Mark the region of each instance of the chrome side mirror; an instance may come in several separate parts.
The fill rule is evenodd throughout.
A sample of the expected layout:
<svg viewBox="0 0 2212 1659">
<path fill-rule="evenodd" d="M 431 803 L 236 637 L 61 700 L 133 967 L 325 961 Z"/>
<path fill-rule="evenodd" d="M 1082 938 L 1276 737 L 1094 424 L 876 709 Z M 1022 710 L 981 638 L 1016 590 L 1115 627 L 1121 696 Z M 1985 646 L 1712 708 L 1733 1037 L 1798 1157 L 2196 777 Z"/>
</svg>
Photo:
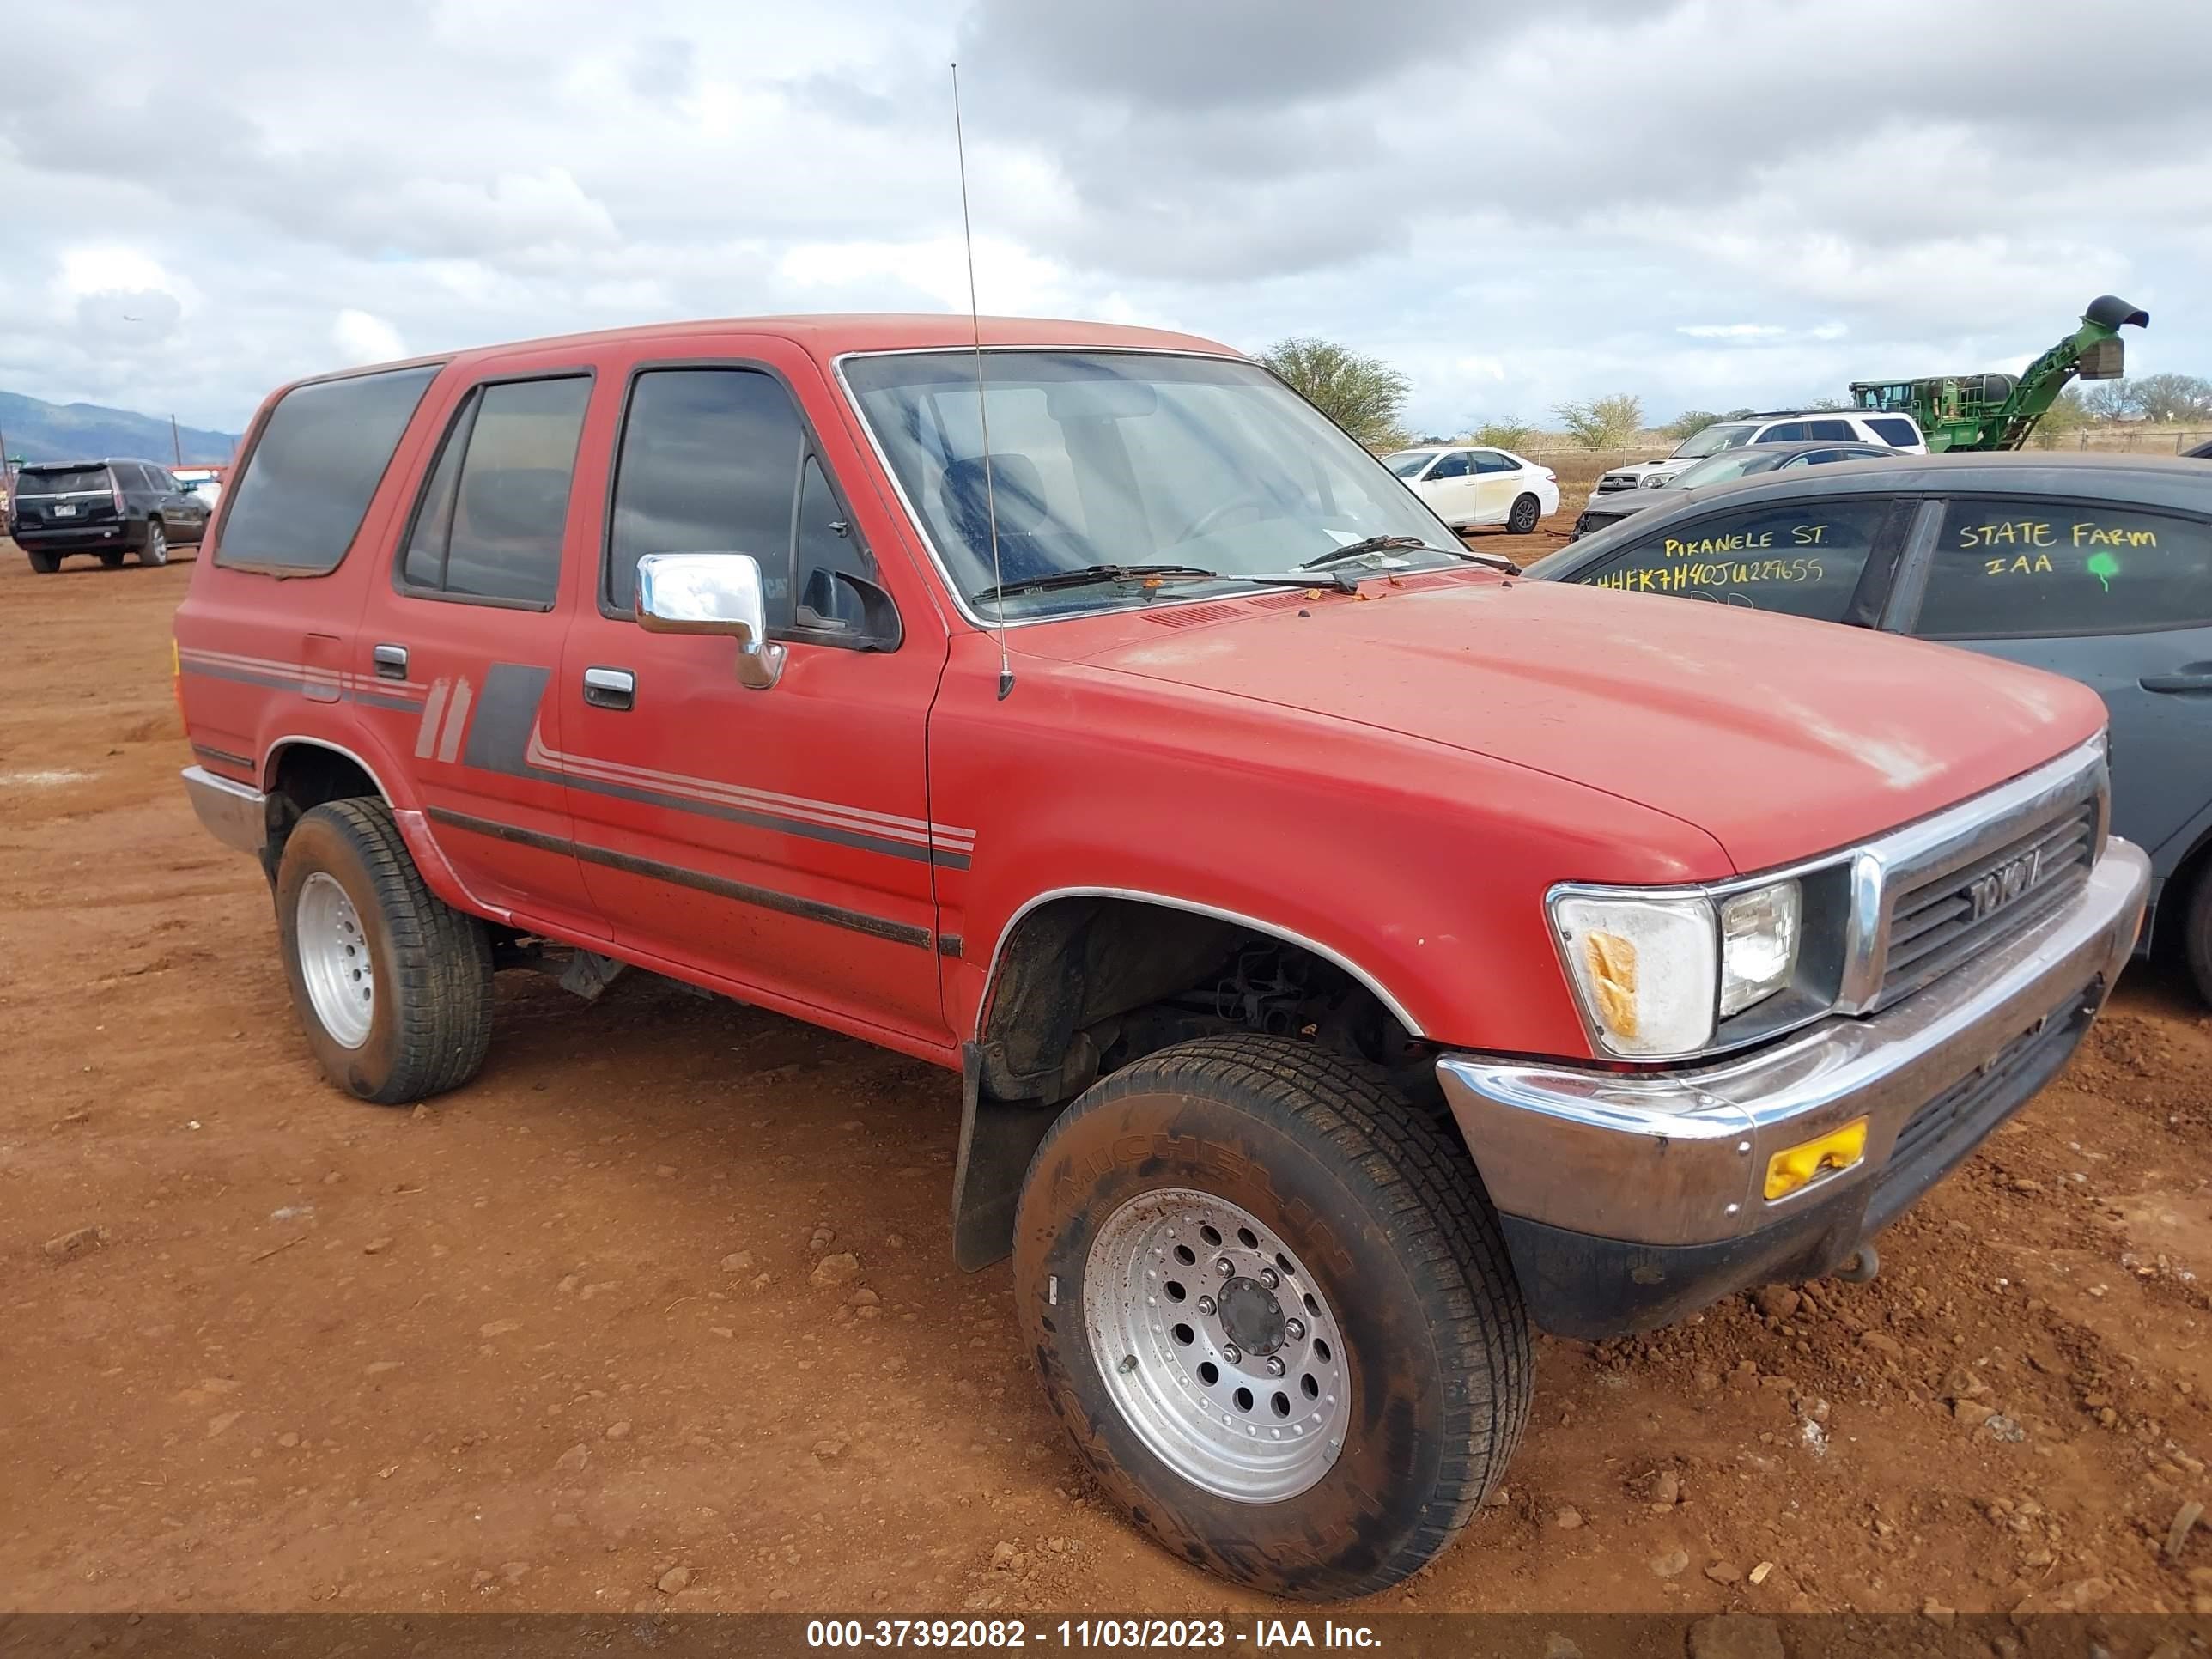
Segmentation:
<svg viewBox="0 0 2212 1659">
<path fill-rule="evenodd" d="M 746 688 L 763 691 L 776 685 L 787 658 L 787 647 L 769 641 L 763 577 L 758 562 L 750 556 L 732 552 L 647 554 L 638 559 L 635 590 L 635 617 L 643 629 L 655 633 L 724 635 L 738 642 L 737 678 Z"/>
</svg>

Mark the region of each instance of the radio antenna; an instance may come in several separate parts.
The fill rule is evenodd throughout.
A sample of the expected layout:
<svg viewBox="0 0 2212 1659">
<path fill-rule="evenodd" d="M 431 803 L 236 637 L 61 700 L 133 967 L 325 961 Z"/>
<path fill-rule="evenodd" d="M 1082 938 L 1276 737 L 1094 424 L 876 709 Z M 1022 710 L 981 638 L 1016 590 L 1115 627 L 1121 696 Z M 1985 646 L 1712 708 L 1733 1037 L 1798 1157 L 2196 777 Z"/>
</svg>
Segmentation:
<svg viewBox="0 0 2212 1659">
<path fill-rule="evenodd" d="M 998 698 L 1003 702 L 1012 691 L 1015 680 L 1006 645 L 1003 586 L 995 510 L 994 483 L 984 385 L 985 371 L 975 284 L 975 266 L 957 63 L 951 64 L 957 155 L 960 184 L 964 248 L 970 306 L 979 429 L 981 436 L 1000 665 Z"/>
</svg>

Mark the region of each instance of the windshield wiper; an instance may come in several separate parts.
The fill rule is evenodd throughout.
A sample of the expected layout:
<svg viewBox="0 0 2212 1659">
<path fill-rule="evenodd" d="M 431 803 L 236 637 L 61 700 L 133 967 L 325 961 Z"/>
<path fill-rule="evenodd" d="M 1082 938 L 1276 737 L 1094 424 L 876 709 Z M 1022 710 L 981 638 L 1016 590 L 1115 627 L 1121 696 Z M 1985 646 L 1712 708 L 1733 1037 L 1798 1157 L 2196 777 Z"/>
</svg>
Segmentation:
<svg viewBox="0 0 2212 1659">
<path fill-rule="evenodd" d="M 1199 578 L 1213 576 L 1217 574 L 1197 567 L 1176 564 L 1126 564 L 1099 563 L 1000 584 L 978 591 L 970 597 L 972 602 L 996 599 L 1016 594 L 1044 592 L 1105 583 L 1172 577 Z"/>
<path fill-rule="evenodd" d="M 1399 535 L 1377 535 L 1345 545 L 1306 562 L 1300 568 L 1311 570 L 1393 550 L 1425 550 L 1447 554 L 1516 574 L 1521 574 L 1519 563 L 1502 555 L 1478 553 L 1463 547 L 1447 548 L 1430 544 L 1416 537 Z"/>
<path fill-rule="evenodd" d="M 1173 564 L 1097 564 L 986 587 L 970 596 L 970 603 L 998 600 L 1009 596 L 1117 582 L 1221 581 L 1301 586 L 1331 586 L 1344 592 L 1357 592 L 1357 580 L 1346 572 L 1300 572 L 1255 574 L 1219 572 L 1199 567 Z"/>
</svg>

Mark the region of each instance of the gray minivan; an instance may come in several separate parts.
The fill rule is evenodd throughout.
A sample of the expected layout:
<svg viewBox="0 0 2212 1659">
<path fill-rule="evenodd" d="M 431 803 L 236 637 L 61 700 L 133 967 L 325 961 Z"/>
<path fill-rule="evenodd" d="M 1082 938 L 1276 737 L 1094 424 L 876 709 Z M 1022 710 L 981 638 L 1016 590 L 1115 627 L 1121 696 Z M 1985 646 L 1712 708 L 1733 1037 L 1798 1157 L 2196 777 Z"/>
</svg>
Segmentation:
<svg viewBox="0 0 2212 1659">
<path fill-rule="evenodd" d="M 1904 633 L 2062 673 L 2098 690 L 2111 713 L 2113 830 L 2148 850 L 2154 860 L 2153 918 L 2139 949 L 2156 939 L 2186 960 L 2201 994 L 2212 1002 L 2212 467 L 2177 458 L 2007 453 L 1846 462 L 1701 490 L 1675 506 L 1652 507 L 1531 564 L 1527 576 L 1675 596 Z"/>
</svg>

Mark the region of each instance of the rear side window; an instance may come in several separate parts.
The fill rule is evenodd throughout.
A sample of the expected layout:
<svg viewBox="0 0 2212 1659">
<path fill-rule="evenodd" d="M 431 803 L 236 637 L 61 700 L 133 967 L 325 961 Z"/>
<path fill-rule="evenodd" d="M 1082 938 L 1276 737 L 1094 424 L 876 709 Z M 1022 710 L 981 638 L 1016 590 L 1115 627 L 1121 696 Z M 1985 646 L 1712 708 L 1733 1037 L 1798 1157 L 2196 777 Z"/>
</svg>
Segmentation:
<svg viewBox="0 0 2212 1659">
<path fill-rule="evenodd" d="M 1680 525 L 1638 542 L 1624 552 L 1569 579 L 1579 584 L 1686 597 L 1832 622 L 1844 620 L 1890 507 L 1885 499 L 1832 498 L 1765 504 Z"/>
<path fill-rule="evenodd" d="M 1910 447 L 1920 441 L 1919 434 L 1911 422 L 1895 417 L 1869 417 L 1863 423 L 1881 441 L 1893 447 Z"/>
<path fill-rule="evenodd" d="M 2212 623 L 2212 527 L 2196 520 L 2120 507 L 1985 499 L 1954 501 L 1946 510 L 1915 632 L 1929 638 L 1961 638 L 2127 632 Z"/>
<path fill-rule="evenodd" d="M 230 494 L 216 559 L 217 564 L 267 567 L 319 575 L 337 568 L 358 532 L 366 508 L 422 396 L 439 372 L 438 365 L 355 376 L 295 387 L 272 410 Z"/>
<path fill-rule="evenodd" d="M 16 483 L 17 499 L 82 494 L 106 494 L 111 492 L 110 476 L 106 466 L 50 471 L 27 469 L 19 474 Z"/>
<path fill-rule="evenodd" d="M 1807 423 L 1801 421 L 1779 423 L 1768 428 L 1759 434 L 1755 441 L 1760 444 L 1771 444 L 1806 441 L 1807 435 Z"/>
<path fill-rule="evenodd" d="M 1808 440 L 1820 441 L 1850 441 L 1859 435 L 1848 419 L 1836 418 L 1808 421 L 1805 424 Z"/>
<path fill-rule="evenodd" d="M 592 380 L 586 375 L 491 383 L 473 390 L 447 433 L 410 530 L 401 568 L 401 586 L 421 596 L 491 600 L 550 609 L 556 599 L 571 480 Z"/>
<path fill-rule="evenodd" d="M 1497 474 L 1517 471 L 1519 463 L 1500 453 L 1494 452 L 1474 452 L 1473 459 L 1474 471 L 1480 474 Z"/>
</svg>

